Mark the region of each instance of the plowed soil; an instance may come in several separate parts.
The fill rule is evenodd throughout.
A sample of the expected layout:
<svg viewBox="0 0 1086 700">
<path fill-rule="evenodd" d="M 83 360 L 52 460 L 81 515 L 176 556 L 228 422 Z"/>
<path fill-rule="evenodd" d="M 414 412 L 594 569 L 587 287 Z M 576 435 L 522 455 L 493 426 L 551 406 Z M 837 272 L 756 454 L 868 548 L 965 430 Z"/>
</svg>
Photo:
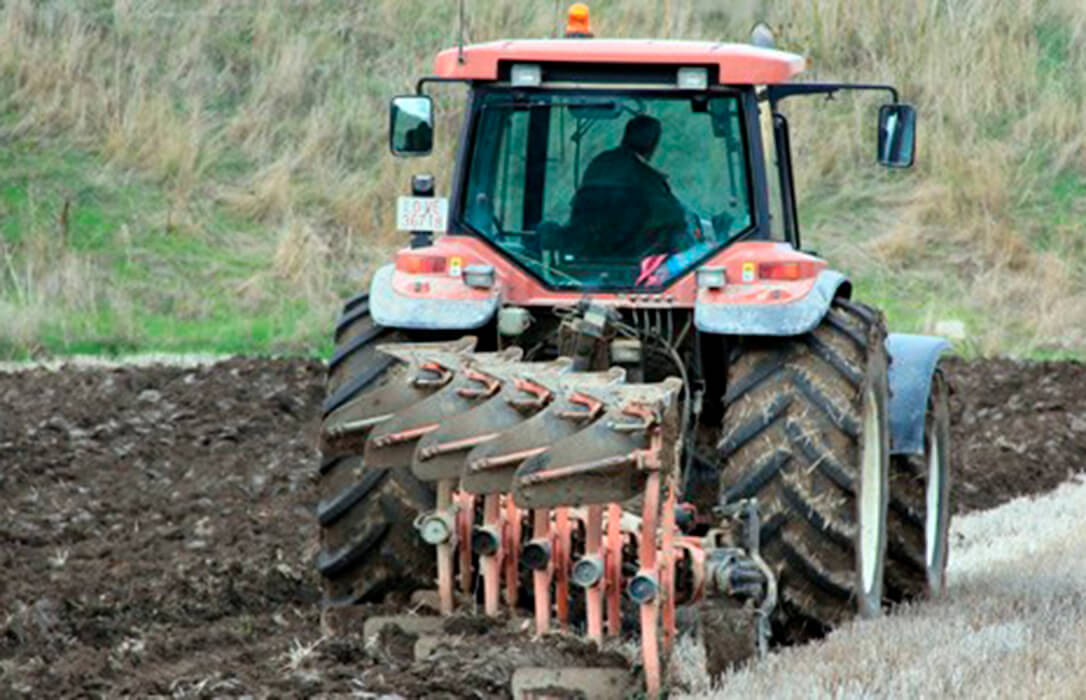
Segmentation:
<svg viewBox="0 0 1086 700">
<path fill-rule="evenodd" d="M 204 368 L 36 369 L 0 375 L 0 696 L 232 695 L 301 696 L 334 693 L 398 693 L 406 697 L 504 697 L 509 690 L 481 644 L 473 657 L 447 660 L 441 668 L 414 662 L 390 639 L 367 647 L 358 632 L 329 636 L 319 614 L 320 587 L 312 566 L 316 551 L 314 468 L 317 413 L 323 392 L 323 367 L 310 361 L 237 359 Z M 949 362 L 955 445 L 954 498 L 958 512 L 993 507 L 1017 495 L 1050 490 L 1082 466 L 1086 448 L 1086 370 L 1074 363 Z"/>
</svg>

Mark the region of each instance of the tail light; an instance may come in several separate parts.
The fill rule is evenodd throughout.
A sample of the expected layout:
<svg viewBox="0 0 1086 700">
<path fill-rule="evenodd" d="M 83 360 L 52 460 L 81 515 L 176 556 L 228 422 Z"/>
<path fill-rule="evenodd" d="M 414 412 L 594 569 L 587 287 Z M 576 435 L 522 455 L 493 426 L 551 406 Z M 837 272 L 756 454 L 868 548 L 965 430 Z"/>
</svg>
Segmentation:
<svg viewBox="0 0 1086 700">
<path fill-rule="evenodd" d="M 398 256 L 396 262 L 396 270 L 410 274 L 438 274 L 446 272 L 446 258 L 442 256 L 424 255 L 409 253 L 405 253 Z"/>
<path fill-rule="evenodd" d="M 758 279 L 788 281 L 814 277 L 819 269 L 819 264 L 811 261 L 776 261 L 760 263 L 758 269 Z"/>
</svg>

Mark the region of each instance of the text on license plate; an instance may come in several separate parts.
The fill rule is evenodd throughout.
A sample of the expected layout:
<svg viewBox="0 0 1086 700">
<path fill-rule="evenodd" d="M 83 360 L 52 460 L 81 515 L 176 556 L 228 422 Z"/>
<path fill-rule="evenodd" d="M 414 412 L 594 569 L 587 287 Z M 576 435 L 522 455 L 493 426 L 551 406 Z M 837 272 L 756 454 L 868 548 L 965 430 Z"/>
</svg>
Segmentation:
<svg viewBox="0 0 1086 700">
<path fill-rule="evenodd" d="M 407 231 L 421 231 L 444 232 L 447 226 L 448 199 L 432 197 L 428 198 L 402 196 L 397 199 L 397 229 Z"/>
</svg>

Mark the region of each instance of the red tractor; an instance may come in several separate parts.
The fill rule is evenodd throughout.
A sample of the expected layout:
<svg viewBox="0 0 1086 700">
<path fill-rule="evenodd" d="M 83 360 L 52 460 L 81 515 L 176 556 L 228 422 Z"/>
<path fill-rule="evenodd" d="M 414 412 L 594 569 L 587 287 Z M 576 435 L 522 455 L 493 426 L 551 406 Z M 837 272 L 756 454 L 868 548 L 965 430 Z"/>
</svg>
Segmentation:
<svg viewBox="0 0 1086 700">
<path fill-rule="evenodd" d="M 660 687 L 659 655 L 673 640 L 677 605 L 744 603 L 757 617 L 757 644 L 818 634 L 855 614 L 874 617 L 886 604 L 943 589 L 949 519 L 947 386 L 937 366 L 945 340 L 886 333 L 882 314 L 854 299 L 849 278 L 800 246 L 787 120 L 778 108 L 785 98 L 860 89 L 886 91 L 891 100 L 878 111 L 877 160 L 890 168 L 909 167 L 915 152 L 915 113 L 890 86 L 794 82 L 806 59 L 761 45 L 591 38 L 585 8 L 574 6 L 566 39 L 501 41 L 443 50 L 415 93 L 391 101 L 390 148 L 398 157 L 430 154 L 434 116 L 426 85 L 437 82 L 466 84 L 468 101 L 449 199 L 434 198 L 433 177 L 415 176 L 412 196 L 398 200 L 398 225 L 412 232 L 411 243 L 375 274 L 369 290 L 347 302 L 336 328 L 322 431 L 319 567 L 330 606 L 380 600 L 390 593 L 437 586 L 443 613 L 469 602 L 496 616 L 503 607 L 534 611 L 538 632 L 566 625 L 591 636 L 640 634 L 650 691 Z"/>
</svg>

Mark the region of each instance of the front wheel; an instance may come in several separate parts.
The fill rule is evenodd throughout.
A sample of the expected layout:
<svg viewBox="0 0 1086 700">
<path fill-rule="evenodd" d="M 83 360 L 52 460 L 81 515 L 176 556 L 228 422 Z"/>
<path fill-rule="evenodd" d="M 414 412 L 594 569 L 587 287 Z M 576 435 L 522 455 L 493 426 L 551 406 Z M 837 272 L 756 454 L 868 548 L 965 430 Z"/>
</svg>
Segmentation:
<svg viewBox="0 0 1086 700">
<path fill-rule="evenodd" d="M 950 426 L 948 400 L 949 388 L 943 373 L 937 369 L 933 377 L 926 410 L 923 455 L 894 455 L 890 468 L 890 500 L 889 523 L 890 537 L 887 559 L 887 597 L 889 602 L 900 602 L 925 596 L 936 597 L 943 593 L 949 552 L 950 498 Z"/>
</svg>

